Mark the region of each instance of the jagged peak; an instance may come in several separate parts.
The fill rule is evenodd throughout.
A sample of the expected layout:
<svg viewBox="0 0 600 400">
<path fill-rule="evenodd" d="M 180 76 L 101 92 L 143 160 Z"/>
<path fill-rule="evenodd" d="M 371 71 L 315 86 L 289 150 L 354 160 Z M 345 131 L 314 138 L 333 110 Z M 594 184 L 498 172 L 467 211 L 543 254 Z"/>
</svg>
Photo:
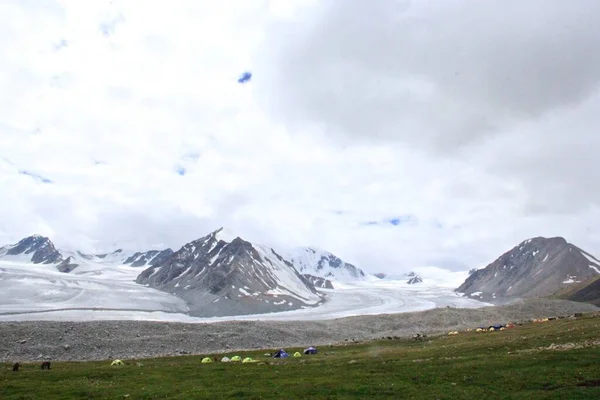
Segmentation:
<svg viewBox="0 0 600 400">
<path fill-rule="evenodd" d="M 234 232 L 234 231 L 228 228 L 224 227 L 220 227 L 220 228 L 211 233 L 211 234 L 215 239 L 223 241 L 227 243 L 231 243 L 236 239 L 241 237 L 235 233 Z"/>
<path fill-rule="evenodd" d="M 51 241 L 48 237 L 38 234 L 34 234 L 20 240 L 19 243 L 24 242 L 29 240 L 37 242 L 51 242 Z"/>
</svg>

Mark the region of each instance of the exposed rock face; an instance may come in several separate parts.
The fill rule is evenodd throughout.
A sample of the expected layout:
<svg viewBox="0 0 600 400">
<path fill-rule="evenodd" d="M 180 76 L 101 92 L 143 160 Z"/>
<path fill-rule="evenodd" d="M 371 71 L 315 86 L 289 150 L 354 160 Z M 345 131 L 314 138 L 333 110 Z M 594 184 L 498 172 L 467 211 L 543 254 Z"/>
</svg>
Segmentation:
<svg viewBox="0 0 600 400">
<path fill-rule="evenodd" d="M 4 255 L 31 255 L 30 261 L 36 264 L 51 264 L 61 262 L 63 258 L 60 252 L 57 251 L 53 243 L 46 237 L 38 235 L 34 235 L 23 239 L 16 244 L 15 245 L 4 248 Z"/>
<path fill-rule="evenodd" d="M 380 279 L 383 279 L 388 275 L 384 273 L 377 273 L 375 274 L 374 275 L 374 276 Z"/>
<path fill-rule="evenodd" d="M 68 257 L 68 258 L 59 263 L 56 267 L 59 271 L 65 273 L 69 273 L 79 266 L 79 264 L 75 263 L 73 257 Z"/>
<path fill-rule="evenodd" d="M 413 275 L 407 282 L 407 284 L 413 284 L 422 283 L 423 281 L 421 277 L 417 275 Z"/>
<path fill-rule="evenodd" d="M 189 243 L 173 254 L 162 263 L 154 265 L 142 272 L 137 279 L 138 283 L 176 294 L 189 302 L 191 315 L 202 316 L 216 316 L 259 313 L 290 310 L 318 304 L 323 300 L 310 282 L 298 273 L 290 263 L 270 248 L 253 244 L 237 237 L 232 240 L 224 235 L 220 235 L 222 228 L 204 237 Z"/>
<path fill-rule="evenodd" d="M 327 279 L 321 277 L 317 277 L 309 274 L 303 274 L 304 277 L 316 288 L 318 288 L 333 289 L 334 287 L 331 281 Z"/>
<path fill-rule="evenodd" d="M 150 266 L 161 264 L 163 263 L 174 253 L 172 249 L 169 248 L 164 250 L 152 250 L 144 252 L 137 252 L 125 260 L 123 264 L 129 264 L 133 267 Z"/>
<path fill-rule="evenodd" d="M 484 268 L 473 272 L 457 290 L 471 297 L 488 301 L 502 298 L 550 296 L 568 285 L 586 280 L 600 274 L 600 261 L 588 253 L 569 243 L 562 237 L 549 238 L 537 237 L 523 242 L 501 256 L 495 261 Z"/>
</svg>

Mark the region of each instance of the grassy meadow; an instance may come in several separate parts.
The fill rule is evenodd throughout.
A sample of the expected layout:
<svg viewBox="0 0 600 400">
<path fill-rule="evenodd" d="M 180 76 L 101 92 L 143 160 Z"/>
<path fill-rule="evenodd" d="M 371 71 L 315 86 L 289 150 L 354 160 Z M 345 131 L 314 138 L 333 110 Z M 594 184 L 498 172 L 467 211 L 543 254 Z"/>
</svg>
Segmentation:
<svg viewBox="0 0 600 400">
<path fill-rule="evenodd" d="M 429 337 L 420 342 L 408 339 L 375 341 L 366 343 L 319 347 L 319 354 L 278 360 L 263 355 L 276 349 L 245 352 L 231 352 L 228 356 L 252 357 L 260 362 L 250 364 L 222 363 L 200 364 L 204 356 L 221 358 L 223 354 L 135 360 L 124 360 L 125 366 L 110 366 L 110 362 L 53 362 L 51 371 L 40 370 L 40 363 L 23 364 L 19 372 L 12 372 L 12 365 L 3 364 L 0 373 L 0 400 L 42 399 L 47 400 L 83 399 L 410 399 L 600 399 L 600 317 L 585 316 L 580 318 L 527 324 L 503 331 L 486 333 L 462 332 L 458 335 Z M 287 348 L 290 355 L 303 349 Z"/>
</svg>

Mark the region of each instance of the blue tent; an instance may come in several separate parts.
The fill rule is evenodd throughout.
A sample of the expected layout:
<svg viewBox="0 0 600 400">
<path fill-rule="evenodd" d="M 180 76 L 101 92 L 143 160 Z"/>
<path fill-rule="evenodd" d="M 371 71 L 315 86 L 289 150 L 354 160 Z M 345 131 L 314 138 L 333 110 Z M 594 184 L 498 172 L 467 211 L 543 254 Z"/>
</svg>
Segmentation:
<svg viewBox="0 0 600 400">
<path fill-rule="evenodd" d="M 273 357 L 274 358 L 285 358 L 289 357 L 289 354 L 283 349 L 281 349 L 275 353 Z"/>
<path fill-rule="evenodd" d="M 251 80 L 252 76 L 252 73 L 247 71 L 246 70 L 238 79 L 238 83 L 245 83 Z"/>
<path fill-rule="evenodd" d="M 316 348 L 311 346 L 311 347 L 306 348 L 303 352 L 305 354 L 317 354 L 317 350 Z"/>
</svg>

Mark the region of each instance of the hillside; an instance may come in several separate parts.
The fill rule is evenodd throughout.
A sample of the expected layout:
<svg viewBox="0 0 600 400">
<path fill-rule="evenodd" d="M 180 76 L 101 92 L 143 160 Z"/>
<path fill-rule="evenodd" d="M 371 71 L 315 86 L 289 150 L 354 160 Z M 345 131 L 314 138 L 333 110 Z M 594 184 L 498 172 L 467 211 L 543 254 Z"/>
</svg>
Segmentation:
<svg viewBox="0 0 600 400">
<path fill-rule="evenodd" d="M 582 282 L 600 275 L 600 260 L 560 237 L 550 238 L 537 237 L 524 241 L 502 255 L 496 260 L 484 268 L 472 272 L 466 280 L 457 290 L 467 296 L 485 301 L 503 301 L 507 299 L 546 296 L 550 296 L 572 285 Z"/>
<path fill-rule="evenodd" d="M 558 298 L 567 300 L 590 303 L 600 307 L 600 275 L 589 279 L 583 282 L 568 286 L 556 294 L 557 299 Z"/>
</svg>

